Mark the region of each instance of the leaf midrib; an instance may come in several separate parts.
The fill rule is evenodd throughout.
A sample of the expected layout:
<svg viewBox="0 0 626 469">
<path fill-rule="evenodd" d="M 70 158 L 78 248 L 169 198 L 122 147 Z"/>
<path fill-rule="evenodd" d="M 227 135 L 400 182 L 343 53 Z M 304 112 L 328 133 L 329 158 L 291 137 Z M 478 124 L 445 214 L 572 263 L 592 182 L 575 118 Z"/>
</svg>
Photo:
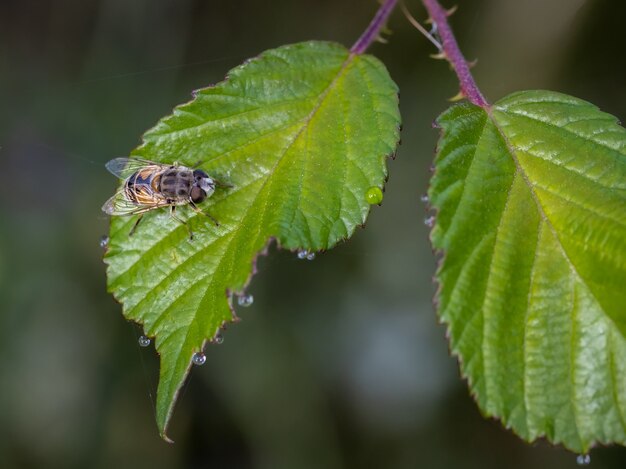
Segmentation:
<svg viewBox="0 0 626 469">
<path fill-rule="evenodd" d="M 518 158 L 516 149 L 510 141 L 502 128 L 498 123 L 492 113 L 492 108 L 484 109 L 490 121 L 504 142 L 515 165 L 517 174 L 520 174 L 537 208 L 540 219 L 547 226 L 554 237 L 563 257 L 566 261 L 572 274 L 585 288 L 589 293 L 603 315 L 618 332 L 619 329 L 612 318 L 604 309 L 591 288 L 580 274 L 573 263 L 559 237 L 558 232 L 545 211 L 531 181 L 528 175 L 524 170 Z M 570 399 L 576 425 L 576 432 L 583 447 L 585 446 L 580 433 L 580 425 L 577 414 L 575 397 L 571 396 Z M 529 413 L 524 396 L 524 404 L 525 414 Z M 570 370 L 574 370 L 572 360 L 574 359 L 570 357 Z M 569 351 L 574 352 L 575 348 L 572 344 Z M 576 307 L 572 307 L 572 313 L 573 315 Z M 526 369 L 526 363 L 524 358 L 524 369 Z"/>
</svg>

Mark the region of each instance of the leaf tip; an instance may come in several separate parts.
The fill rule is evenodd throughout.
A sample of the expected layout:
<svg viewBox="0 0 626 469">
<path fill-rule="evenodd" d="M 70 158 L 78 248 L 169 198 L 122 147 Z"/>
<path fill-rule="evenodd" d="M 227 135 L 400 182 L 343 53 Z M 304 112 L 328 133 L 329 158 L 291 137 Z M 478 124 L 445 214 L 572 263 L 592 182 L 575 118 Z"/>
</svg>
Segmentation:
<svg viewBox="0 0 626 469">
<path fill-rule="evenodd" d="M 174 444 L 174 442 L 167 434 L 168 425 L 170 420 L 171 414 L 171 408 L 165 417 L 163 418 L 159 415 L 159 411 L 157 409 L 157 425 L 160 438 L 165 442 L 170 444 Z"/>
<path fill-rule="evenodd" d="M 169 444 L 174 444 L 174 441 L 170 438 L 169 438 L 165 432 L 165 431 L 161 432 L 160 431 L 160 436 L 162 439 L 164 441 Z"/>
</svg>

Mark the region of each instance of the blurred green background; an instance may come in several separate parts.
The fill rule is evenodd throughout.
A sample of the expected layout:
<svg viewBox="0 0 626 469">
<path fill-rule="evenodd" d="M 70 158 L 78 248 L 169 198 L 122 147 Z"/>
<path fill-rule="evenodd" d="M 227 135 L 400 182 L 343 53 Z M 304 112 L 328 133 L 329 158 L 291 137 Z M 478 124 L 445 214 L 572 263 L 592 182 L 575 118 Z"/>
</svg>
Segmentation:
<svg viewBox="0 0 626 469">
<path fill-rule="evenodd" d="M 252 283 L 255 305 L 239 313 L 243 321 L 225 331 L 223 344 L 207 347 L 207 364 L 193 369 L 176 409 L 170 431 L 174 446 L 159 440 L 153 415 L 158 363 L 154 349 L 138 347 L 139 328 L 123 319 L 120 308 L 107 293 L 99 239 L 109 225 L 99 208 L 118 183 L 103 167 L 107 159 L 127 155 L 139 142 L 141 134 L 176 105 L 189 99 L 192 90 L 221 80 L 229 69 L 266 49 L 302 40 L 325 39 L 352 45 L 379 6 L 374 0 L 229 1 L 189 0 L 1 0 L 0 5 L 0 385 L 0 467 L 5 468 L 370 468 L 479 468 L 576 467 L 575 455 L 542 442 L 525 444 L 494 420 L 483 419 L 459 376 L 456 360 L 449 357 L 444 328 L 438 324 L 432 305 L 434 261 L 423 220 L 427 214 L 419 199 L 425 191 L 437 135 L 430 125 L 457 90 L 456 79 L 445 63 L 428 58 L 434 48 L 395 10 L 388 45 L 375 44 L 370 51 L 384 61 L 401 90 L 402 145 L 389 167 L 390 177 L 382 207 L 374 207 L 366 227 L 349 242 L 308 262 L 272 249 Z M 577 95 L 624 119 L 626 115 L 626 2 L 615 0 L 479 0 L 461 2 L 451 21 L 467 59 L 480 59 L 474 73 L 487 99 L 494 101 L 517 89 L 547 88 Z M 626 449 L 614 447 L 592 451 L 593 468 L 626 468 Z M 407 0 L 410 9 L 420 20 L 426 17 L 419 1 Z"/>
</svg>

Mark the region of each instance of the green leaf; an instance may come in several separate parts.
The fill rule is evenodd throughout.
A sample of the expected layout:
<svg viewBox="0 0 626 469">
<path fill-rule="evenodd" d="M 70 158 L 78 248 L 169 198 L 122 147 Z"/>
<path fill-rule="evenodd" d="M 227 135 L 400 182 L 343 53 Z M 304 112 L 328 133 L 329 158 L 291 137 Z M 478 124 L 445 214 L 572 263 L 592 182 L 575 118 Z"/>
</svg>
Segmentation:
<svg viewBox="0 0 626 469">
<path fill-rule="evenodd" d="M 396 88 L 383 65 L 372 56 L 351 54 L 345 47 L 333 43 L 309 42 L 273 49 L 232 70 L 225 82 L 196 92 L 194 100 L 181 106 L 144 135 L 142 144 L 132 155 L 159 162 L 176 162 L 190 166 L 202 160 L 201 168 L 227 186 L 218 187 L 215 194 L 200 206 L 220 222 L 220 227 L 184 206 L 176 214 L 188 220 L 195 237 L 190 242 L 186 227 L 170 217 L 166 208 L 147 213 L 132 238 L 128 234 L 135 220 L 130 217 L 112 217 L 109 249 L 106 256 L 109 289 L 123 305 L 125 317 L 143 324 L 146 335 L 154 336 L 161 363 L 156 409 L 158 427 L 164 439 L 177 394 L 189 370 L 194 353 L 202 351 L 207 340 L 215 337 L 225 322 L 235 319 L 232 294 L 242 294 L 254 270 L 255 259 L 274 238 L 283 249 L 324 250 L 351 236 L 357 226 L 364 224 L 370 209 L 366 193 L 372 187 L 382 188 L 386 177 L 386 157 L 394 153 L 399 136 L 399 114 Z"/>
<path fill-rule="evenodd" d="M 487 110 L 471 105 L 458 105 L 445 112 L 438 121 L 443 131 L 429 195 L 437 214 L 431 237 L 434 247 L 444 253 L 437 274 L 439 285 L 437 297 L 439 316 L 447 323 L 452 352 L 459 357 L 462 370 L 483 413 L 497 417 L 527 441 L 543 436 L 572 450 L 583 453 L 596 443 L 626 443 L 626 130 L 618 125 L 616 119 L 586 102 L 557 93 L 538 91 L 513 94 Z"/>
</svg>

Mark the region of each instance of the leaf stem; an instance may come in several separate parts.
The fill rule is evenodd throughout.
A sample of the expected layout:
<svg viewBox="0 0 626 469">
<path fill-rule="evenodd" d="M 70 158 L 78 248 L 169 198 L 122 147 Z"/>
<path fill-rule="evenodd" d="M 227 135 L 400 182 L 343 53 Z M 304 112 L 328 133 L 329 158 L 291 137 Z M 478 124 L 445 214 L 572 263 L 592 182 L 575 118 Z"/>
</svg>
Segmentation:
<svg viewBox="0 0 626 469">
<path fill-rule="evenodd" d="M 448 12 L 441 6 L 437 0 L 422 0 L 441 39 L 444 53 L 455 71 L 459 80 L 461 94 L 465 97 L 472 103 L 483 108 L 489 107 L 489 103 L 485 99 L 477 86 L 471 73 L 469 65 L 461 52 L 457 42 L 447 20 Z"/>
<path fill-rule="evenodd" d="M 385 0 L 379 9 L 367 28 L 353 46 L 350 51 L 353 54 L 360 54 L 364 53 L 378 36 L 381 30 L 385 24 L 389 15 L 397 3 L 397 0 Z"/>
</svg>

